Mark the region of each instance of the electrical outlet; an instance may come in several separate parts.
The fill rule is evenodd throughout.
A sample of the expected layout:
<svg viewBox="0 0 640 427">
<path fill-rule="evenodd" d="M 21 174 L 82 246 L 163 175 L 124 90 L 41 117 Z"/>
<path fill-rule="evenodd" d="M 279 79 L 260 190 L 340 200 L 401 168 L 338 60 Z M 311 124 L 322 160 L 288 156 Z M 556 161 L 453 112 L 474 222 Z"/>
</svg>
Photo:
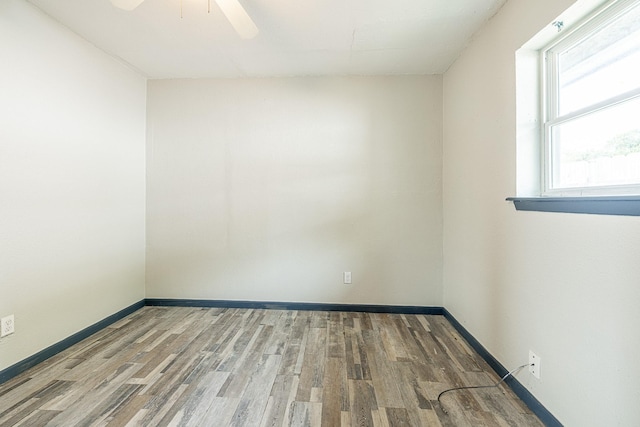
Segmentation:
<svg viewBox="0 0 640 427">
<path fill-rule="evenodd" d="M 351 272 L 344 272 L 343 275 L 343 283 L 346 284 L 351 284 L 352 282 L 352 277 Z"/>
<path fill-rule="evenodd" d="M 14 314 L 4 317 L 0 320 L 0 337 L 2 337 L 6 336 L 15 332 L 14 318 Z"/>
<path fill-rule="evenodd" d="M 530 350 L 529 353 L 529 371 L 532 375 L 538 379 L 540 379 L 540 374 L 541 358 Z"/>
</svg>

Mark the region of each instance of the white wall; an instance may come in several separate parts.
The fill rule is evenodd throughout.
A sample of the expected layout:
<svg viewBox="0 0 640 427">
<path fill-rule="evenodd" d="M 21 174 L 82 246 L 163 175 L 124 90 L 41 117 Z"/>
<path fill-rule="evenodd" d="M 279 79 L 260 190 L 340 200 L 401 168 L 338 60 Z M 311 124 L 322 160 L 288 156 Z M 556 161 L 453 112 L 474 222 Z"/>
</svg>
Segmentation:
<svg viewBox="0 0 640 427">
<path fill-rule="evenodd" d="M 636 339 L 640 316 L 640 218 L 572 214 L 517 212 L 505 198 L 516 194 L 516 106 L 515 51 L 574 2 L 567 0 L 511 0 L 483 30 L 444 76 L 444 272 L 444 305 L 501 363 L 510 368 L 526 363 L 530 348 L 542 358 L 541 379 L 537 380 L 525 372 L 517 378 L 566 426 L 637 426 L 640 421 L 640 340 Z"/>
<path fill-rule="evenodd" d="M 143 298 L 144 291 L 144 163 L 146 82 L 144 78 L 134 73 L 23 1 L 1 0 L 0 8 L 0 316 L 15 314 L 16 334 L 0 339 L 0 370 L 5 368 Z"/>
<path fill-rule="evenodd" d="M 441 305 L 442 225 L 441 202 L 441 133 L 442 119 L 441 77 L 295 78 L 243 80 L 150 80 L 148 91 L 147 297 L 386 304 Z M 342 285 L 343 271 L 353 272 L 353 285 Z"/>
</svg>

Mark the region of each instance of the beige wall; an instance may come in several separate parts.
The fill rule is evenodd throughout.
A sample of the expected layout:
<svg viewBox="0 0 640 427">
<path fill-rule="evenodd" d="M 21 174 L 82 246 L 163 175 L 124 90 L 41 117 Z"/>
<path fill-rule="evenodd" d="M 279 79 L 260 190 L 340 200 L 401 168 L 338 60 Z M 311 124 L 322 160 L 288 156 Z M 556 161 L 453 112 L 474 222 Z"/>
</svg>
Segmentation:
<svg viewBox="0 0 640 427">
<path fill-rule="evenodd" d="M 0 370 L 5 368 L 143 298 L 144 294 L 144 199 L 145 79 L 124 67 L 23 1 L 2 0 L 0 7 L 0 316 L 15 314 L 16 334 L 0 339 Z"/>
<path fill-rule="evenodd" d="M 640 218 L 572 214 L 517 212 L 505 198 L 516 194 L 516 129 L 515 51 L 574 2 L 568 0 L 511 0 L 483 30 L 444 76 L 444 273 L 444 305 L 501 363 L 510 368 L 526 363 L 530 348 L 542 358 L 540 381 L 523 371 L 517 378 L 566 426 L 637 426 L 640 419 L 640 363 L 640 340 L 636 339 L 640 316 Z"/>
<path fill-rule="evenodd" d="M 148 90 L 147 240 L 147 297 L 423 305 L 441 305 L 442 225 L 441 200 L 441 76 L 421 77 L 294 78 L 243 80 L 150 80 Z M 351 270 L 354 284 L 344 286 L 341 273 Z"/>
</svg>

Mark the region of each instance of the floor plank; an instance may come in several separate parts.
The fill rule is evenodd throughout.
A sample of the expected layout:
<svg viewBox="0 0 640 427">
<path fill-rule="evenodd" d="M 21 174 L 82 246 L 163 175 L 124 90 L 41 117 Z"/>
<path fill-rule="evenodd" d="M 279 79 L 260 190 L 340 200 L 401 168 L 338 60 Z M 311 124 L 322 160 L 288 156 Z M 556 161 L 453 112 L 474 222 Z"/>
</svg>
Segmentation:
<svg viewBox="0 0 640 427">
<path fill-rule="evenodd" d="M 442 397 L 442 407 L 436 400 L 439 393 L 448 388 L 467 385 L 491 385 L 499 380 L 497 376 L 442 316 L 404 315 L 367 313 L 176 307 L 145 307 L 0 386 L 0 427 L 17 426 L 254 426 L 258 427 L 315 426 L 361 426 L 384 427 L 407 426 L 542 426 L 539 420 L 506 387 L 451 392 Z"/>
</svg>

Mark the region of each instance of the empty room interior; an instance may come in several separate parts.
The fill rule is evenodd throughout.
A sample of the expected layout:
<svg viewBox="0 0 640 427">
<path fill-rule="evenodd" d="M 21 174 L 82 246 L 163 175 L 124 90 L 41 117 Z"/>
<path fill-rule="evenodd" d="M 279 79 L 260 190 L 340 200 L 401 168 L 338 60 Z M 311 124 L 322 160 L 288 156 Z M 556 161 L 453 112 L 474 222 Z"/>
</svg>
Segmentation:
<svg viewBox="0 0 640 427">
<path fill-rule="evenodd" d="M 0 425 L 328 425 L 414 426 L 501 425 L 640 426 L 640 172 L 640 81 L 640 0 L 275 0 L 0 0 Z M 605 147 L 571 148 L 570 135 L 600 135 L 602 128 L 619 130 Z M 633 75 L 607 94 L 589 79 L 602 71 Z M 564 104 L 578 93 L 599 97 L 574 108 Z M 499 387 L 439 393 L 455 387 L 490 386 L 507 377 Z M 587 59 L 575 53 L 583 44 L 599 52 Z"/>
</svg>

